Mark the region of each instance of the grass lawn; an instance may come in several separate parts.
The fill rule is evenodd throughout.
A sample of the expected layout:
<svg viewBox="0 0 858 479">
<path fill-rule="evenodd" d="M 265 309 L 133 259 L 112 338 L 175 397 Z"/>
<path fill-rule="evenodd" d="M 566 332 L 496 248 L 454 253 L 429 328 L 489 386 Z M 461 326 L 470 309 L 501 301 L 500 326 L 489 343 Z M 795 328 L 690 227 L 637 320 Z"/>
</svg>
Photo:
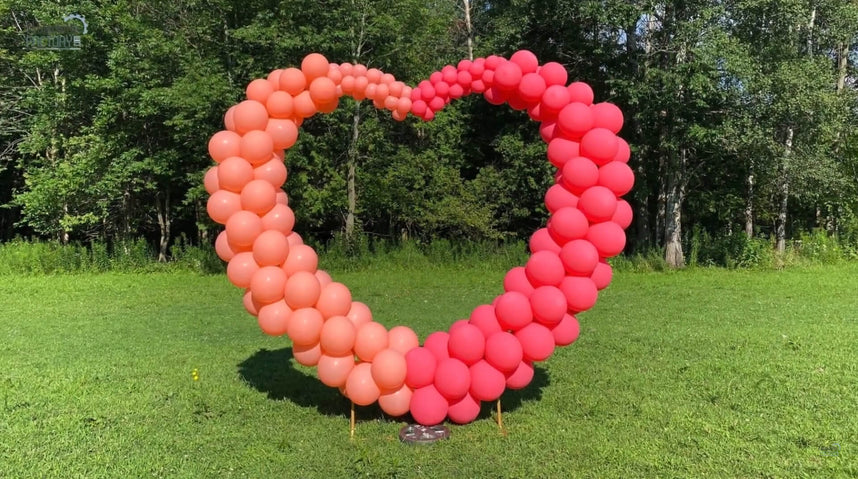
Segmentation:
<svg viewBox="0 0 858 479">
<path fill-rule="evenodd" d="M 224 277 L 180 273 L 2 277 L 0 289 L 0 477 L 435 477 L 855 477 L 858 467 L 858 265 L 757 272 L 713 270 L 619 274 L 593 310 L 581 316 L 581 339 L 540 364 L 531 388 L 503 395 L 506 434 L 500 434 L 489 407 L 473 424 L 452 427 L 451 440 L 422 448 L 400 444 L 397 435 L 403 422 L 385 418 L 377 408 L 359 408 L 356 438 L 348 439 L 348 400 L 315 380 L 314 372 L 293 362 L 287 340 L 265 336 L 241 307 L 240 294 Z M 422 336 L 447 326 L 499 292 L 501 268 L 428 267 L 409 271 L 370 269 L 333 275 L 373 308 L 376 319 L 388 325 L 407 324 Z M 200 381 L 191 380 L 196 367 Z"/>
</svg>

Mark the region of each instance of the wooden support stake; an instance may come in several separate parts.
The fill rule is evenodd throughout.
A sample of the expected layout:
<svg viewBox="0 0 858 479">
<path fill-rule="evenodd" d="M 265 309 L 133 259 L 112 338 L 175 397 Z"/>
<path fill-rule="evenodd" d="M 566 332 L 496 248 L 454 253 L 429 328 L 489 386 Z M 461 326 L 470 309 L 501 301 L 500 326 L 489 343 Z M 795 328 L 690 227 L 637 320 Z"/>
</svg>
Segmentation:
<svg viewBox="0 0 858 479">
<path fill-rule="evenodd" d="M 503 426 L 502 413 L 501 402 L 500 397 L 497 401 L 497 420 L 498 426 L 501 431 L 503 431 Z"/>
<path fill-rule="evenodd" d="M 355 433 L 355 406 L 354 402 L 351 402 L 350 421 L 350 438 L 353 438 Z"/>
</svg>

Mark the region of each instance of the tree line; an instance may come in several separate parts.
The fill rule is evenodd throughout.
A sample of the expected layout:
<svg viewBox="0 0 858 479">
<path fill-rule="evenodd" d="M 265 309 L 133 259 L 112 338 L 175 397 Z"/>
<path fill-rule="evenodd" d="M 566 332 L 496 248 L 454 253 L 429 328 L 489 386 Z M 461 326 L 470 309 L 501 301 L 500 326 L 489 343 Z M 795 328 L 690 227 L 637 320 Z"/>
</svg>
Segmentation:
<svg viewBox="0 0 858 479">
<path fill-rule="evenodd" d="M 202 174 L 212 163 L 206 152 L 207 138 L 222 128 L 225 109 L 243 98 L 245 85 L 275 69 L 296 65 L 308 52 L 323 52 L 333 62 L 358 62 L 387 71 L 412 85 L 458 59 L 530 49 L 543 61 L 560 61 L 574 79 L 590 83 L 598 101 L 613 101 L 626 113 L 622 135 L 632 147 L 636 184 L 629 198 L 635 213 L 626 251 L 658 250 L 671 266 L 683 265 L 692 235 L 703 231 L 710 237 L 764 237 L 782 252 L 797 235 L 818 228 L 858 245 L 858 83 L 858 2 L 837 0 L 688 0 L 671 2 L 634 0 L 444 0 L 136 1 L 132 0 L 65 2 L 0 0 L 0 240 L 19 236 L 69 242 L 122 242 L 147 237 L 164 260 L 177 237 L 198 244 L 211 244 L 217 227 L 207 219 Z M 536 126 L 525 113 L 494 107 L 476 97 L 450 104 L 433 122 L 395 122 L 365 103 L 346 100 L 336 112 L 306 121 L 297 145 L 289 150 L 287 190 L 302 234 L 322 243 L 344 234 L 348 238 L 487 240 L 526 239 L 547 218 L 542 196 L 554 177 Z M 71 13 L 82 15 L 89 26 L 77 49 L 40 50 L 27 43 L 27 33 L 53 25 L 73 25 L 62 18 Z"/>
</svg>

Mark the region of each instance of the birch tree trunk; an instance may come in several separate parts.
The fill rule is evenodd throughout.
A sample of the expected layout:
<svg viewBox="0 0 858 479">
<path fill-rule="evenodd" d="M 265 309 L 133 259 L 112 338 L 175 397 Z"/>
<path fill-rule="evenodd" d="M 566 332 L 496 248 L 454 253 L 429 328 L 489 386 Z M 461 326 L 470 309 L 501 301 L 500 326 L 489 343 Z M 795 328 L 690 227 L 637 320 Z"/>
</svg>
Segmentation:
<svg viewBox="0 0 858 479">
<path fill-rule="evenodd" d="M 463 4 L 465 24 L 467 33 L 467 39 L 468 57 L 472 62 L 474 58 L 473 51 L 473 45 L 474 41 L 472 24 L 471 17 L 471 4 L 470 0 L 463 0 Z"/>
<path fill-rule="evenodd" d="M 754 169 L 755 167 L 753 159 L 750 161 L 748 173 L 746 180 L 747 190 L 746 203 L 744 213 L 745 225 L 744 230 L 747 237 L 751 239 L 754 235 L 754 208 L 753 208 L 755 173 Z"/>
<path fill-rule="evenodd" d="M 670 267 L 677 268 L 685 267 L 685 260 L 682 246 L 681 211 L 686 193 L 687 175 L 687 149 L 683 147 L 679 152 L 676 167 L 671 173 L 668 180 L 665 195 L 665 235 L 664 239 L 665 249 L 665 260 Z"/>
<path fill-rule="evenodd" d="M 778 213 L 776 225 L 776 230 L 777 252 L 782 255 L 785 251 L 786 229 L 788 201 L 790 185 L 789 178 L 789 161 L 792 154 L 794 133 L 794 128 L 790 125 L 787 129 L 784 144 L 784 149 L 783 160 L 780 167 L 777 184 L 777 188 L 779 203 Z"/>
<path fill-rule="evenodd" d="M 163 194 L 160 192 L 156 194 L 156 200 L 157 216 L 159 227 L 160 236 L 159 243 L 159 249 L 158 262 L 167 262 L 167 254 L 170 238 L 171 231 L 170 198 L 170 192 L 167 188 Z M 163 196 L 163 202 L 161 199 Z"/>
</svg>

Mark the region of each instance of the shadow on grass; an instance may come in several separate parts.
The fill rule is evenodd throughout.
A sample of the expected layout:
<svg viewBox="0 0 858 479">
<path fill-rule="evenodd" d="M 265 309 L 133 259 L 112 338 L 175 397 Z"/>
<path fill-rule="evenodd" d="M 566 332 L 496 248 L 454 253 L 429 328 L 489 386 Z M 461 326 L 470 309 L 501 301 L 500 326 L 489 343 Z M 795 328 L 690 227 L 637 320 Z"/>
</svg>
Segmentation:
<svg viewBox="0 0 858 479">
<path fill-rule="evenodd" d="M 241 377 L 248 385 L 261 392 L 266 393 L 270 400 L 288 400 L 300 406 L 316 408 L 320 413 L 330 416 L 348 417 L 350 410 L 350 402 L 337 389 L 326 386 L 312 373 L 305 372 L 302 366 L 296 366 L 291 347 L 275 350 L 261 349 L 237 365 Z M 506 390 L 502 397 L 503 412 L 516 411 L 524 402 L 539 400 L 542 395 L 542 391 L 549 383 L 548 376 L 543 368 L 536 366 L 533 381 L 523 390 Z M 356 408 L 356 418 L 361 419 L 389 418 L 376 403 L 370 406 Z M 483 403 L 479 418 L 489 417 L 494 409 L 495 403 Z M 410 416 L 403 416 L 402 420 L 412 422 Z"/>
</svg>

